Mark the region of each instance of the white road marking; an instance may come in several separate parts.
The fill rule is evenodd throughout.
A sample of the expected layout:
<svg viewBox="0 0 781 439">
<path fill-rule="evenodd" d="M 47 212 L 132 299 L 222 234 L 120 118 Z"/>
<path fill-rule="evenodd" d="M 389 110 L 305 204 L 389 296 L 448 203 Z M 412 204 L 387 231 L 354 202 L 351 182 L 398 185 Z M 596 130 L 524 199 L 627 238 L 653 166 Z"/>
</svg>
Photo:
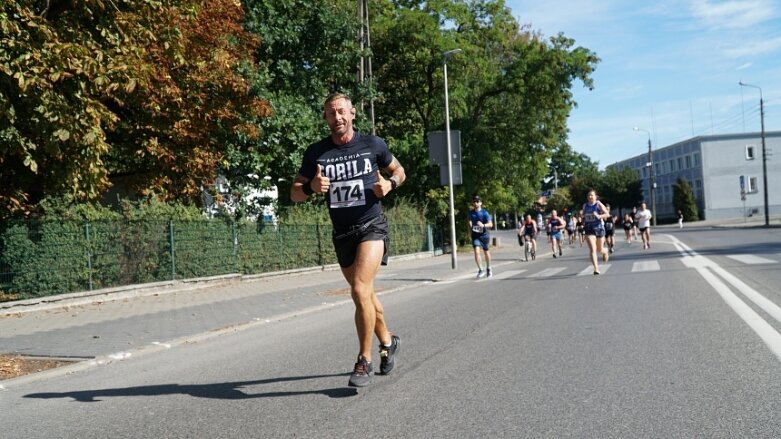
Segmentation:
<svg viewBox="0 0 781 439">
<path fill-rule="evenodd" d="M 777 261 L 749 254 L 743 255 L 728 255 L 727 257 L 732 259 L 743 263 L 752 265 L 757 264 L 768 264 L 777 263 Z"/>
<path fill-rule="evenodd" d="M 523 270 L 512 270 L 496 274 L 490 279 L 496 280 L 510 278 L 514 276 L 522 273 L 528 271 L 525 269 L 521 269 Z"/>
<path fill-rule="evenodd" d="M 741 300 L 722 282 L 712 273 L 706 268 L 697 268 L 697 270 L 710 285 L 720 294 L 723 299 L 757 334 L 765 343 L 776 357 L 781 361 L 781 335 L 760 316 Z"/>
<path fill-rule="evenodd" d="M 581 271 L 578 275 L 579 276 L 589 275 L 593 275 L 593 266 L 589 265 L 588 267 Z M 610 269 L 611 265 L 612 264 L 600 264 L 599 267 L 600 274 L 604 274 L 605 273 Z"/>
<path fill-rule="evenodd" d="M 642 261 L 634 262 L 632 267 L 631 272 L 639 272 L 658 271 L 660 270 L 660 266 L 657 260 L 652 260 L 648 261 Z"/>
<path fill-rule="evenodd" d="M 675 237 L 670 236 L 678 250 L 685 256 L 681 260 L 687 267 L 694 268 L 720 295 L 723 299 L 759 336 L 777 358 L 781 361 L 781 335 L 757 313 L 738 297 L 719 277 L 725 280 L 777 321 L 781 322 L 781 308 L 733 275 L 722 268 L 712 261 L 698 254 Z"/>
<path fill-rule="evenodd" d="M 565 267 L 555 267 L 551 268 L 548 268 L 539 272 L 536 273 L 529 276 L 531 278 L 537 278 L 550 277 L 555 275 L 565 270 L 567 268 Z"/>
</svg>

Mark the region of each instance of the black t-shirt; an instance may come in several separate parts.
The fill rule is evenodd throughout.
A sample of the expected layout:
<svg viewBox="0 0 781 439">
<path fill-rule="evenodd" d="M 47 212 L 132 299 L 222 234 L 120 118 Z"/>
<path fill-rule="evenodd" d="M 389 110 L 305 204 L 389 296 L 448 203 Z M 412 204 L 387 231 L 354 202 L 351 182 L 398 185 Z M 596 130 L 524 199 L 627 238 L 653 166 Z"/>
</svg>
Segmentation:
<svg viewBox="0 0 781 439">
<path fill-rule="evenodd" d="M 330 136 L 308 147 L 304 154 L 299 174 L 310 180 L 314 178 L 318 163 L 323 169 L 323 175 L 329 177 L 331 185 L 326 197 L 333 226 L 337 230 L 344 230 L 350 226 L 363 224 L 381 214 L 381 203 L 372 190 L 372 186 L 376 181 L 376 171 L 390 165 L 394 159 L 384 140 L 378 137 L 355 132 L 351 141 L 344 145 L 335 145 Z"/>
</svg>

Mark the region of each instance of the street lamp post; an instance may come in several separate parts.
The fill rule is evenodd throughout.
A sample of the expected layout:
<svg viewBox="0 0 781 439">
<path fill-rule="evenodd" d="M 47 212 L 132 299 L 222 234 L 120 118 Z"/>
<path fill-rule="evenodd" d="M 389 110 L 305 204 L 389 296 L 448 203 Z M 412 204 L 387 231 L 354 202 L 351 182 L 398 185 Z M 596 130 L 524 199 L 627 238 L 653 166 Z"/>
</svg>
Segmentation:
<svg viewBox="0 0 781 439">
<path fill-rule="evenodd" d="M 447 67 L 447 62 L 450 57 L 457 53 L 461 52 L 461 49 L 453 49 L 443 53 L 444 90 L 445 104 L 445 132 L 447 148 L 447 155 L 449 199 L 449 210 L 451 238 L 451 261 L 452 269 L 457 269 L 457 248 L 455 224 L 454 197 L 453 175 L 452 150 L 450 133 L 449 112 L 448 82 Z"/>
<path fill-rule="evenodd" d="M 739 85 L 758 89 L 760 94 L 760 105 L 761 127 L 762 158 L 763 180 L 764 211 L 765 222 L 765 226 L 769 226 L 769 210 L 768 189 L 767 172 L 766 163 L 767 159 L 765 135 L 764 120 L 764 112 L 762 90 L 759 86 L 749 84 L 739 81 Z"/>
<path fill-rule="evenodd" d="M 638 127 L 634 127 L 634 131 L 645 131 L 648 135 L 648 161 L 647 165 L 649 172 L 649 194 L 651 198 L 652 210 L 653 214 L 652 219 L 653 226 L 657 225 L 657 213 L 656 209 L 655 184 L 655 174 L 653 165 L 652 150 L 652 146 L 650 134 L 650 131 Z"/>
</svg>

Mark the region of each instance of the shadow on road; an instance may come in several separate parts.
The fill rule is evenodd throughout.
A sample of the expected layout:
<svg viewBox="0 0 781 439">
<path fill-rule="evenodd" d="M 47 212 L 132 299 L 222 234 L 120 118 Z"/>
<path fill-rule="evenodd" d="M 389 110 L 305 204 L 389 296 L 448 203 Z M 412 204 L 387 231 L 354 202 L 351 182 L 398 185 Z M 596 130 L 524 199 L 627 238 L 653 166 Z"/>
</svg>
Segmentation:
<svg viewBox="0 0 781 439">
<path fill-rule="evenodd" d="M 293 377 L 285 377 L 260 380 L 231 382 L 225 383 L 183 385 L 175 384 L 168 384 L 132 387 L 76 391 L 56 393 L 36 393 L 25 395 L 25 398 L 51 399 L 60 398 L 72 398 L 76 401 L 83 402 L 94 402 L 101 401 L 101 397 L 157 396 L 181 394 L 202 398 L 237 400 L 243 399 L 296 396 L 303 395 L 322 394 L 332 398 L 343 398 L 357 395 L 357 389 L 345 387 L 296 391 L 282 391 L 248 394 L 241 390 L 242 387 L 266 384 L 343 376 L 348 376 L 349 372 L 340 374 Z"/>
</svg>

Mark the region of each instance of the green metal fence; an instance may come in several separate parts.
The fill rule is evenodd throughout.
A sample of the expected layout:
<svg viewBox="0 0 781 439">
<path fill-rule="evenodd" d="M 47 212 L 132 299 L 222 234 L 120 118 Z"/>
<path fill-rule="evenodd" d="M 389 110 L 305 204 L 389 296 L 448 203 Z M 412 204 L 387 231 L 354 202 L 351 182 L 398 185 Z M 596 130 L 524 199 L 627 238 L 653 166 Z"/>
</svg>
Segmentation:
<svg viewBox="0 0 781 439">
<path fill-rule="evenodd" d="M 0 224 L 0 301 L 15 300 L 73 292 L 169 280 L 194 278 L 235 273 L 252 274 L 332 264 L 337 262 L 331 242 L 331 225 L 296 225 L 231 224 L 223 221 L 204 221 L 96 221 L 92 222 L 68 221 L 26 221 Z M 407 254 L 434 250 L 437 233 L 427 224 L 391 224 L 390 255 Z"/>
</svg>

